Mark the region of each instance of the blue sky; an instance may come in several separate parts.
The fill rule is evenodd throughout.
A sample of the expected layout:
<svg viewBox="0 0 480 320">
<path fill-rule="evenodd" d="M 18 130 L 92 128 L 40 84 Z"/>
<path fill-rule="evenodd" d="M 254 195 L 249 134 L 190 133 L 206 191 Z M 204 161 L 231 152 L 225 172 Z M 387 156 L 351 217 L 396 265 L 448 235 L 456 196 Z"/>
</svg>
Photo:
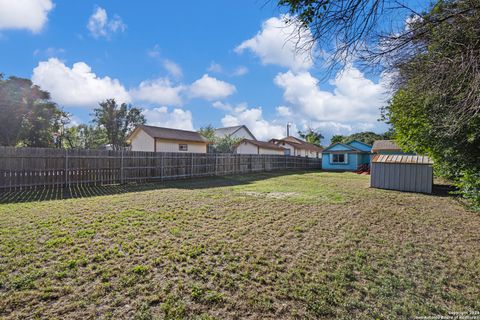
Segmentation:
<svg viewBox="0 0 480 320">
<path fill-rule="evenodd" d="M 351 133 L 364 130 L 385 131 L 387 125 L 377 122 L 379 110 L 388 97 L 383 88 L 386 79 L 380 75 L 366 75 L 351 65 L 344 73 L 324 79 L 325 71 L 305 53 L 295 54 L 289 27 L 282 22 L 282 12 L 274 5 L 275 1 L 252 0 L 232 1 L 219 0 L 199 1 L 134 1 L 0 0 L 0 71 L 7 76 L 12 75 L 29 78 L 52 94 L 52 99 L 73 115 L 74 123 L 90 121 L 90 113 L 100 100 L 113 97 L 143 108 L 149 124 L 187 129 L 196 129 L 211 124 L 218 127 L 245 123 L 261 140 L 284 136 L 286 122 L 293 122 L 294 130 L 308 127 L 319 128 L 326 136 Z"/>
</svg>

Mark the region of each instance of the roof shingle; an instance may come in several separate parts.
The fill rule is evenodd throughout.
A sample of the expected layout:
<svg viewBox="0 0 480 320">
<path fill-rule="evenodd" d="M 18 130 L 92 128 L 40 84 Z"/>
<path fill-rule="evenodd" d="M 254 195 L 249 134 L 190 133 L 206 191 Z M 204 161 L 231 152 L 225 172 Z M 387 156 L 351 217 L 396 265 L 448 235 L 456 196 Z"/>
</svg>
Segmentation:
<svg viewBox="0 0 480 320">
<path fill-rule="evenodd" d="M 172 140 L 177 140 L 199 142 L 208 143 L 208 140 L 201 135 L 200 133 L 193 131 L 182 130 L 169 128 L 160 127 L 144 125 L 142 125 L 137 128 L 143 130 L 149 135 L 154 138 Z"/>
<path fill-rule="evenodd" d="M 248 142 L 252 144 L 261 148 L 275 150 L 285 150 L 285 148 L 279 146 L 273 143 L 255 140 L 248 139 L 244 139 L 240 141 L 240 143 L 244 142 Z"/>
<path fill-rule="evenodd" d="M 373 145 L 372 148 L 372 152 L 377 152 L 382 150 L 385 151 L 402 151 L 400 147 L 396 144 L 394 140 L 376 140 Z"/>
</svg>

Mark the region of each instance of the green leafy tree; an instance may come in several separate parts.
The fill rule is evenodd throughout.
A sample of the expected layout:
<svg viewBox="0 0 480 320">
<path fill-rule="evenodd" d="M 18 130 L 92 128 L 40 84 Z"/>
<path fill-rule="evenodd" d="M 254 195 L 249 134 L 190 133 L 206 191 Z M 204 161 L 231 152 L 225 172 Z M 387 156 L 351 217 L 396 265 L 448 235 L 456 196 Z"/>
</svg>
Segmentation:
<svg viewBox="0 0 480 320">
<path fill-rule="evenodd" d="M 434 159 L 437 172 L 455 181 L 462 194 L 473 202 L 480 210 L 480 190 L 474 178 L 480 176 L 480 114 L 478 107 L 480 103 L 479 69 L 480 65 L 480 1 L 453 0 L 438 2 L 430 12 L 424 14 L 412 33 L 417 42 L 416 55 L 397 58 L 396 64 L 399 74 L 399 88 L 392 100 L 391 104 L 384 109 L 384 118 L 393 125 L 395 139 L 407 150 L 428 155 Z M 439 21 L 441 22 L 425 26 L 422 21 Z"/>
<path fill-rule="evenodd" d="M 358 133 L 355 133 L 346 137 L 341 141 L 344 143 L 348 143 L 355 140 L 358 141 L 365 143 L 369 145 L 373 145 L 374 141 L 377 140 L 382 140 L 386 139 L 385 135 L 377 134 L 373 132 L 362 132 Z"/>
<path fill-rule="evenodd" d="M 105 128 L 91 125 L 82 124 L 70 127 L 65 130 L 65 134 L 62 140 L 64 148 L 75 149 L 96 149 L 108 143 L 108 140 Z"/>
<path fill-rule="evenodd" d="M 215 135 L 215 128 L 210 124 L 209 126 L 203 127 L 198 132 L 204 137 L 210 141 L 209 152 L 226 153 L 231 153 L 235 151 L 236 145 L 242 140 L 228 135 L 223 137 L 219 137 Z"/>
<path fill-rule="evenodd" d="M 331 139 L 331 144 L 338 143 L 343 143 L 343 141 L 345 138 L 345 136 L 341 135 L 333 135 Z"/>
<path fill-rule="evenodd" d="M 345 143 L 345 144 L 355 140 L 358 141 L 371 145 L 373 145 L 374 141 L 377 140 L 391 139 L 391 134 L 389 133 L 381 134 L 377 134 L 373 132 L 361 132 L 359 133 L 355 133 L 347 136 L 339 135 L 334 135 L 331 139 L 331 143 Z"/>
<path fill-rule="evenodd" d="M 325 138 L 324 137 L 318 130 L 315 130 L 311 128 L 308 128 L 304 131 L 298 131 L 299 136 L 305 140 L 307 142 L 317 145 L 317 146 L 321 146 L 321 140 Z"/>
<path fill-rule="evenodd" d="M 214 141 L 215 139 L 215 128 L 210 124 L 205 127 L 201 127 L 199 131 L 200 134 L 204 137 L 210 141 Z"/>
<path fill-rule="evenodd" d="M 33 147 L 48 147 L 54 145 L 54 134 L 58 133 L 64 123 L 68 121 L 68 114 L 62 111 L 51 99 L 49 93 L 32 84 L 32 80 L 14 77 L 10 77 L 5 80 L 0 74 L 0 144 L 11 146 L 21 145 Z"/>
<path fill-rule="evenodd" d="M 94 117 L 93 121 L 99 128 L 104 128 L 107 136 L 107 140 L 114 150 L 119 150 L 126 146 L 126 139 L 128 135 L 136 126 L 144 124 L 146 121 L 141 109 L 123 103 L 119 106 L 114 99 L 108 99 L 100 103 L 99 102 L 99 107 L 94 109 Z"/>
<path fill-rule="evenodd" d="M 215 152 L 222 153 L 230 153 L 234 152 L 237 145 L 242 139 L 233 137 L 232 137 L 228 135 L 227 136 L 220 138 L 216 138 L 215 141 L 214 148 Z"/>
</svg>

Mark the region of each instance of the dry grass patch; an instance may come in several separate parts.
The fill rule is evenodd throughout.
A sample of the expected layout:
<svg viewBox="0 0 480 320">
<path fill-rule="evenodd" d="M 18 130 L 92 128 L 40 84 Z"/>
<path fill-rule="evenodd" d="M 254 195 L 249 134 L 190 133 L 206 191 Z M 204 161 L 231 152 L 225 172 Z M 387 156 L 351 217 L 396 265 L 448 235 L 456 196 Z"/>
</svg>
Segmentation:
<svg viewBox="0 0 480 320">
<path fill-rule="evenodd" d="M 480 216 L 466 210 L 453 198 L 368 189 L 368 177 L 352 174 L 302 172 L 293 174 L 264 174 L 168 183 L 160 188 L 121 194 L 77 199 L 0 205 L 0 318 L 13 319 L 20 318 L 187 319 L 305 319 L 333 318 L 386 319 L 409 318 L 420 315 L 446 314 L 450 311 L 480 310 L 479 296 L 480 262 L 478 251 L 480 244 Z"/>
</svg>

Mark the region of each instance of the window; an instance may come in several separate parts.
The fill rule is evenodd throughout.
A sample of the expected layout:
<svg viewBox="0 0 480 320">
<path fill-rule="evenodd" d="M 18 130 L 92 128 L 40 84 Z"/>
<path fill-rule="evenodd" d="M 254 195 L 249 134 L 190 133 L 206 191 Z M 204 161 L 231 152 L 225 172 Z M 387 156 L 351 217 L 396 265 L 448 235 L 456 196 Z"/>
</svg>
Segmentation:
<svg viewBox="0 0 480 320">
<path fill-rule="evenodd" d="M 179 151 L 188 151 L 188 145 L 186 144 L 179 144 Z"/>
<path fill-rule="evenodd" d="M 290 156 L 290 154 L 291 150 L 289 149 L 285 149 L 284 152 L 285 155 Z"/>
<path fill-rule="evenodd" d="M 331 163 L 338 164 L 343 164 L 347 163 L 347 154 L 331 154 Z"/>
</svg>

